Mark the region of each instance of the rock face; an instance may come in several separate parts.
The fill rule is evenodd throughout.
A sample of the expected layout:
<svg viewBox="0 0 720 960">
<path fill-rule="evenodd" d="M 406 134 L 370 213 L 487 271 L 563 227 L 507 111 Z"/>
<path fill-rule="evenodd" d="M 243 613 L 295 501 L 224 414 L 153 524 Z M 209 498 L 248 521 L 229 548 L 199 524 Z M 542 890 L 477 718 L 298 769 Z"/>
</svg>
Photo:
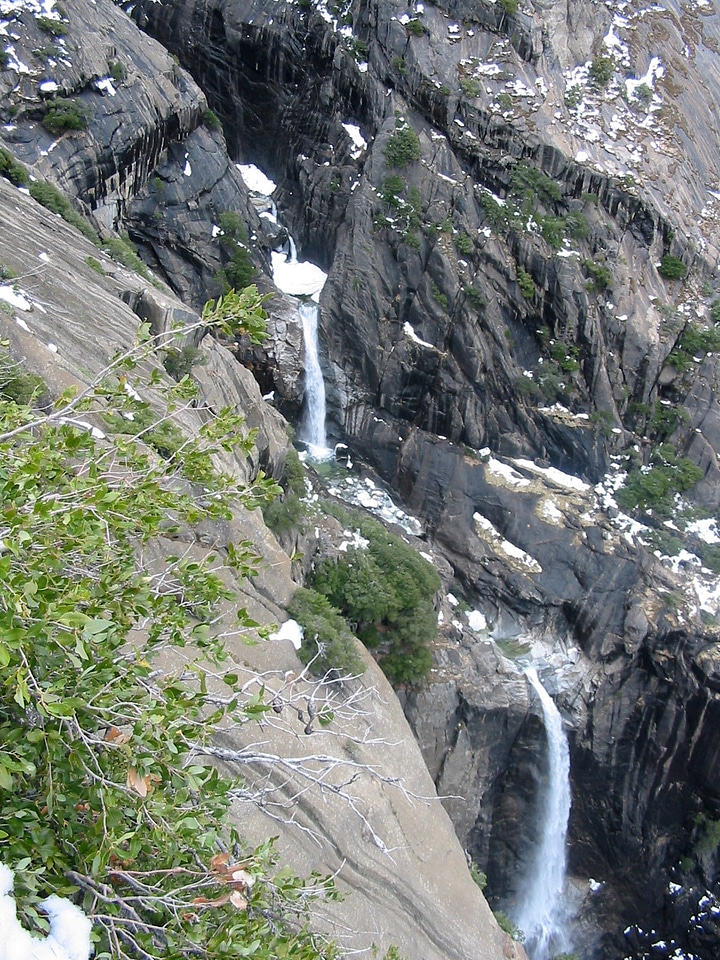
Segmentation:
<svg viewBox="0 0 720 960">
<path fill-rule="evenodd" d="M 268 811 L 280 809 L 279 794 L 284 791 L 291 811 L 281 814 L 284 826 L 249 803 L 238 803 L 238 829 L 252 841 L 281 833 L 281 853 L 299 872 L 337 873 L 337 884 L 347 900 L 322 904 L 314 923 L 339 939 L 348 950 L 368 951 L 374 943 L 383 954 L 394 944 L 402 954 L 432 958 L 495 960 L 508 956 L 521 957 L 498 927 L 468 870 L 465 858 L 392 689 L 368 656 L 368 673 L 349 690 L 326 689 L 304 675 L 292 643 L 277 636 L 251 646 L 239 639 L 229 644 L 234 669 L 253 682 L 279 688 L 288 706 L 283 717 L 259 731 L 253 723 L 225 735 L 224 747 L 256 749 L 259 736 L 268 752 L 298 762 L 307 755 L 326 756 L 339 775 L 328 774 L 325 786 L 308 792 L 306 781 L 267 771 L 260 764 L 243 766 L 244 783 L 269 791 Z M 156 331 L 199 318 L 168 292 L 148 287 L 141 277 L 115 264 L 72 228 L 0 178 L 0 219 L 13 225 L 13 234 L 0 234 L 0 264 L 19 273 L 14 309 L 0 311 L 0 331 L 13 356 L 44 377 L 51 397 L 74 384 L 83 388 L 105 369 L 114 354 L 126 351 L 135 339 L 140 319 L 149 320 Z M 246 426 L 258 432 L 249 456 L 223 454 L 219 466 L 237 476 L 240 484 L 252 484 L 260 469 L 278 472 L 287 450 L 286 422 L 261 397 L 253 375 L 237 363 L 228 349 L 207 337 L 200 343 L 205 362 L 194 370 L 201 394 L 197 405 L 176 413 L 176 424 L 189 434 L 198 431 L 208 406 L 217 410 L 230 405 L 246 414 Z M 291 578 L 291 561 L 262 521 L 262 514 L 239 507 L 232 517 L 201 529 L 178 532 L 188 556 L 224 555 L 229 542 L 249 544 L 261 557 L 257 578 L 241 579 L 226 566 L 222 574 L 239 596 L 221 612 L 228 635 L 237 637 L 237 606 L 241 605 L 262 624 L 280 621 L 297 585 Z M 326 732 L 304 736 L 293 709 L 320 695 L 332 698 L 337 719 Z M 187 647 L 158 669 L 184 669 L 198 653 Z M 176 539 L 149 545 L 146 550 L 177 552 Z M 159 368 L 159 390 L 172 386 L 155 357 L 144 363 Z M 103 273 L 86 262 L 91 252 L 98 257 Z M 342 782 L 349 777 L 354 785 L 349 794 Z"/>
<path fill-rule="evenodd" d="M 571 870 L 606 883 L 587 906 L 609 931 L 640 921 L 676 938 L 707 960 L 718 952 L 710 918 L 688 932 L 688 921 L 713 874 L 713 853 L 701 853 L 720 804 L 713 725 L 718 703 L 712 574 L 697 576 L 693 560 L 657 562 L 670 534 L 656 514 L 639 533 L 593 484 L 630 463 L 656 466 L 659 457 L 688 457 L 703 473 L 690 493 L 696 506 L 713 515 L 720 503 L 716 319 L 717 197 L 707 189 L 720 178 L 714 111 L 720 79 L 718 15 L 701 2 L 639 10 L 588 2 L 466 3 L 406 5 L 386 0 L 341 3 L 337 8 L 261 0 L 138 0 L 131 17 L 177 57 L 194 81 L 118 9 L 100 2 L 75 4 L 63 50 L 45 61 L 34 53 L 41 39 L 31 16 L 20 15 L 15 66 L 3 74 L 4 143 L 37 174 L 61 184 L 105 227 L 127 228 L 155 270 L 192 306 L 221 291 L 216 275 L 236 252 L 216 231 L 223 212 L 239 213 L 248 233 L 239 243 L 268 291 L 268 251 L 273 242 L 231 160 L 255 161 L 279 182 L 275 197 L 302 253 L 330 271 L 321 302 L 321 358 L 326 378 L 330 432 L 371 465 L 424 523 L 425 537 L 452 565 L 447 584 L 483 612 L 498 639 L 531 636 L 558 676 L 551 686 L 571 725 L 573 795 Z M 446 623 L 429 689 L 407 693 L 405 703 L 433 777 L 446 801 L 461 840 L 488 874 L 494 897 L 511 903 L 531 836 L 542 730 L 521 674 L 480 637 Z M 270 342 L 261 352 L 237 349 L 283 412 L 296 419 L 303 401 L 302 342 L 292 301 L 270 300 Z M 91 109 L 86 131 L 51 137 L 38 122 L 45 108 L 39 85 L 46 77 Z M 643 939 L 586 934 L 593 956 L 646 955 Z M 667 897 L 667 878 L 680 857 L 681 896 Z M 100 94 L 95 81 L 124 72 L 113 96 Z M 279 440 L 257 457 L 277 465 Z M 224 125 L 222 134 L 205 118 L 208 103 Z"/>
</svg>

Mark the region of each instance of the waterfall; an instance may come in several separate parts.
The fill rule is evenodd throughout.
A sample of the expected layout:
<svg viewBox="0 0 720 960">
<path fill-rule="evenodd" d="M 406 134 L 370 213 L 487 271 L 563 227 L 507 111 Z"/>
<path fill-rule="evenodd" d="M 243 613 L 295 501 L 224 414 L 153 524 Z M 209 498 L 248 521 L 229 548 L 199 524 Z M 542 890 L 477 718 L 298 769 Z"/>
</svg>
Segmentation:
<svg viewBox="0 0 720 960">
<path fill-rule="evenodd" d="M 527 878 L 515 920 L 526 936 L 525 948 L 531 960 L 547 960 L 559 953 L 570 950 L 570 943 L 567 931 L 570 915 L 565 902 L 564 889 L 566 866 L 566 837 L 571 801 L 569 773 L 570 768 L 568 743 L 557 707 L 543 686 L 534 668 L 530 667 L 525 673 L 537 693 L 542 706 L 547 742 L 547 781 L 540 798 L 540 835 L 538 844 L 531 861 Z"/>
<path fill-rule="evenodd" d="M 297 260 L 294 239 L 288 233 L 288 252 L 273 252 L 272 257 L 274 282 L 284 292 L 298 298 L 298 314 L 302 325 L 304 346 L 305 378 L 304 412 L 297 437 L 307 445 L 310 456 L 317 461 L 331 459 L 334 451 L 328 447 L 325 426 L 326 409 L 325 388 L 319 357 L 318 336 L 318 317 L 319 309 L 317 301 L 327 275 L 314 264 Z"/>
<path fill-rule="evenodd" d="M 299 313 L 302 323 L 305 351 L 305 411 L 298 435 L 301 440 L 307 443 L 311 457 L 316 460 L 326 460 L 334 453 L 328 446 L 325 425 L 326 408 L 325 387 L 319 360 L 317 331 L 318 325 L 318 305 L 311 301 L 302 301 L 299 306 Z"/>
</svg>

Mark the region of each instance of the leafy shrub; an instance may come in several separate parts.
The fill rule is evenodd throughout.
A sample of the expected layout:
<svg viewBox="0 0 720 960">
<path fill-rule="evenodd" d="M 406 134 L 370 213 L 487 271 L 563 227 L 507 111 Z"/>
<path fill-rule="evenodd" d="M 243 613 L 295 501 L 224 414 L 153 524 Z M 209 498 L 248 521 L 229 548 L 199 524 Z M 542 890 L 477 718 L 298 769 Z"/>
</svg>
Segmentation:
<svg viewBox="0 0 720 960">
<path fill-rule="evenodd" d="M 694 854 L 701 856 L 714 853 L 720 844 L 720 819 L 716 820 L 699 813 L 694 820 L 699 829 L 700 835 L 694 846 Z"/>
<path fill-rule="evenodd" d="M 466 232 L 460 232 L 455 238 L 455 244 L 460 252 L 466 255 L 470 255 L 474 250 L 474 244 L 472 239 Z"/>
<path fill-rule="evenodd" d="M 512 193 L 519 195 L 525 194 L 544 202 L 558 201 L 561 197 L 561 190 L 559 184 L 525 161 L 521 161 L 514 168 L 510 177 L 510 188 Z"/>
<path fill-rule="evenodd" d="M 418 19 L 410 19 L 405 25 L 407 33 L 413 36 L 423 36 L 427 31 L 427 29 L 423 23 Z"/>
<path fill-rule="evenodd" d="M 566 215 L 565 220 L 565 231 L 568 236 L 577 239 L 587 239 L 589 232 L 589 225 L 586 216 L 581 212 L 571 212 Z"/>
<path fill-rule="evenodd" d="M 329 673 L 341 677 L 349 675 L 354 676 L 364 672 L 364 665 L 355 647 L 356 641 L 346 621 L 325 596 L 312 589 L 302 587 L 295 593 L 287 611 L 303 628 L 303 640 L 299 655 L 304 664 L 314 659 L 313 670 L 316 674 L 323 675 Z"/>
<path fill-rule="evenodd" d="M 477 79 L 470 77 L 462 77 L 459 81 L 461 89 L 464 95 L 471 98 L 476 98 L 480 96 L 482 92 L 482 86 Z"/>
<path fill-rule="evenodd" d="M 433 298 L 444 311 L 447 312 L 449 307 L 448 297 L 445 293 L 444 294 L 433 280 L 431 283 L 431 291 Z"/>
<path fill-rule="evenodd" d="M 522 296 L 526 299 L 532 299 L 535 294 L 535 285 L 531 275 L 522 267 L 518 267 L 517 272 L 517 280 Z"/>
<path fill-rule="evenodd" d="M 203 115 L 203 123 L 206 128 L 212 132 L 216 132 L 222 129 L 222 125 L 221 122 L 213 110 L 207 109 Z"/>
<path fill-rule="evenodd" d="M 248 287 L 254 281 L 257 271 L 250 258 L 250 253 L 245 245 L 248 240 L 247 228 L 240 215 L 233 211 L 225 211 L 220 215 L 219 223 L 222 233 L 219 238 L 220 245 L 228 252 L 230 258 L 215 275 L 224 293 L 228 292 L 233 289 L 238 290 Z"/>
<path fill-rule="evenodd" d="M 91 241 L 97 243 L 97 233 L 78 211 L 73 208 L 69 200 L 55 187 L 47 181 L 30 181 L 28 189 L 32 198 L 52 212 L 58 214 Z"/>
<path fill-rule="evenodd" d="M 179 381 L 191 373 L 194 366 L 205 364 L 206 358 L 198 348 L 191 344 L 185 344 L 180 349 L 174 348 L 167 349 L 163 358 L 163 365 L 166 371 L 174 380 Z"/>
<path fill-rule="evenodd" d="M 115 60 L 108 61 L 109 74 L 113 81 L 120 83 L 126 79 L 127 74 L 125 66 L 119 61 Z"/>
<path fill-rule="evenodd" d="M 477 309 L 484 307 L 486 304 L 485 298 L 481 290 L 477 287 L 473 285 L 464 285 L 463 290 L 464 294 L 468 301 Z"/>
<path fill-rule="evenodd" d="M 589 69 L 589 75 L 592 81 L 599 87 L 606 87 L 613 76 L 615 67 L 613 58 L 606 56 L 598 56 L 593 59 Z"/>
<path fill-rule="evenodd" d="M 518 12 L 519 7 L 518 0 L 499 0 L 499 4 L 507 15 L 513 15 Z"/>
<path fill-rule="evenodd" d="M 233 954 L 261 960 L 312 960 L 336 953 L 305 926 L 310 889 L 326 886 L 320 877 L 306 884 L 288 871 L 275 870 L 271 839 L 254 849 L 230 822 L 231 791 L 241 788 L 237 777 L 209 762 L 216 730 L 263 715 L 271 706 L 242 692 L 237 678 L 222 666 L 228 654 L 214 624 L 220 604 L 235 599 L 217 572 L 217 556 L 206 561 L 154 555 L 149 561 L 144 548 L 166 534 L 169 515 L 182 525 L 216 522 L 248 499 L 248 491 L 209 470 L 208 486 L 200 492 L 174 482 L 174 469 L 152 464 L 128 442 L 96 441 L 88 429 L 39 417 L 24 405 L 0 403 L 0 484 L 3 490 L 3 551 L 0 561 L 0 819 L 4 862 L 16 868 L 17 903 L 25 926 L 37 920 L 37 901 L 52 893 L 83 903 L 92 916 L 96 955 L 180 960 Z M 189 643 L 203 651 L 192 666 L 196 681 L 181 679 L 173 669 L 156 669 L 155 651 L 183 648 Z M 206 683 L 222 676 L 228 689 L 227 705 L 206 693 Z M 56 410 L 73 417 L 79 406 L 66 394 Z M 105 393 L 85 400 L 97 411 L 107 400 Z M 250 624 L 242 612 L 234 629 L 244 631 Z"/>
<path fill-rule="evenodd" d="M 679 406 L 668 406 L 659 402 L 655 406 L 648 427 L 649 433 L 660 441 L 665 441 L 673 434 L 678 427 L 688 422 L 689 416 L 686 410 Z"/>
<path fill-rule="evenodd" d="M 27 172 L 23 165 L 18 162 L 9 151 L 4 148 L 0 148 L 0 174 L 18 187 L 27 185 L 29 181 L 29 177 Z"/>
<path fill-rule="evenodd" d="M 582 259 L 582 265 L 588 276 L 591 288 L 596 291 L 600 292 L 612 287 L 612 274 L 609 268 L 605 265 L 589 259 Z"/>
<path fill-rule="evenodd" d="M 690 322 L 686 326 L 668 357 L 668 362 L 680 372 L 687 370 L 693 364 L 693 358 L 697 356 L 703 357 L 709 352 L 720 350 L 720 328 L 716 327 L 704 328 L 696 323 Z"/>
<path fill-rule="evenodd" d="M 558 250 L 562 248 L 565 237 L 565 218 L 547 215 L 542 217 L 537 218 L 540 227 L 540 231 L 543 238 L 553 249 Z"/>
<path fill-rule="evenodd" d="M 396 129 L 386 144 L 384 151 L 387 165 L 391 167 L 404 167 L 420 158 L 420 141 L 413 128 L 406 124 Z"/>
<path fill-rule="evenodd" d="M 520 375 L 514 379 L 513 383 L 516 393 L 522 397 L 525 397 L 531 400 L 535 400 L 539 398 L 541 394 L 541 389 L 535 379 L 524 375 Z"/>
<path fill-rule="evenodd" d="M 579 367 L 578 357 L 579 353 L 579 348 L 574 345 L 569 345 L 562 341 L 557 339 L 550 347 L 550 354 L 552 358 L 559 366 L 562 371 L 566 373 L 576 371 Z"/>
<path fill-rule="evenodd" d="M 720 544 L 716 543 L 707 543 L 702 540 L 696 550 L 703 564 L 715 573 L 720 575 Z"/>
<path fill-rule="evenodd" d="M 176 458 L 184 443 L 185 437 L 178 427 L 169 419 L 159 419 L 147 404 L 137 404 L 132 413 L 132 420 L 128 419 L 119 413 L 109 413 L 104 415 L 104 420 L 110 430 L 114 433 L 137 437 L 154 449 L 163 460 L 170 461 Z"/>
<path fill-rule="evenodd" d="M 657 271 L 663 279 L 672 280 L 679 280 L 684 278 L 687 273 L 687 268 L 680 258 L 668 254 L 663 257 Z"/>
<path fill-rule="evenodd" d="M 29 371 L 15 361 L 4 351 L 0 351 L 0 401 L 11 402 L 18 404 L 26 405 L 45 392 L 46 386 L 43 378 Z"/>
<path fill-rule="evenodd" d="M 651 457 L 652 464 L 649 468 L 635 469 L 630 472 L 623 486 L 617 493 L 618 504 L 625 510 L 655 511 L 661 516 L 670 516 L 674 508 L 675 494 L 687 491 L 704 477 L 702 470 L 685 457 L 678 457 L 674 447 L 668 443 L 662 443 Z"/>
<path fill-rule="evenodd" d="M 105 271 L 101 263 L 96 258 L 92 256 L 88 256 L 85 261 L 87 265 L 97 273 L 102 276 L 106 275 Z"/>
<path fill-rule="evenodd" d="M 49 103 L 41 124 L 51 133 L 56 134 L 71 130 L 82 130 L 87 127 L 88 119 L 88 110 L 76 99 L 59 98 Z"/>
<path fill-rule="evenodd" d="M 369 541 L 367 548 L 350 547 L 344 556 L 336 561 L 327 560 L 317 565 L 312 586 L 325 596 L 342 615 L 357 625 L 358 636 L 369 648 L 377 650 L 380 666 L 394 684 L 418 682 L 426 676 L 432 664 L 430 645 L 437 633 L 437 617 L 431 600 L 440 587 L 440 580 L 434 568 L 416 552 L 374 520 L 366 519 L 359 524 L 359 534 Z"/>
<path fill-rule="evenodd" d="M 500 928 L 514 940 L 521 943 L 525 941 L 525 934 L 514 923 L 504 911 L 496 910 L 493 914 Z"/>
<path fill-rule="evenodd" d="M 110 257 L 127 268 L 134 271 L 146 279 L 151 279 L 147 266 L 142 262 L 129 238 L 123 237 L 115 237 L 103 242 L 103 248 Z"/>
<path fill-rule="evenodd" d="M 477 885 L 481 891 L 486 889 L 487 884 L 487 877 L 485 873 L 479 869 L 475 863 L 471 861 L 470 866 L 470 873 L 473 880 Z"/>
<path fill-rule="evenodd" d="M 407 67 L 403 56 L 396 56 L 393 60 L 393 65 L 398 72 L 402 75 L 405 75 L 407 72 Z"/>
<path fill-rule="evenodd" d="M 598 433 L 606 438 L 610 438 L 614 420 L 614 416 L 612 412 L 608 410 L 595 410 L 590 415 L 590 423 L 597 429 Z"/>
<path fill-rule="evenodd" d="M 306 495 L 305 482 L 305 474 L 296 450 L 291 447 L 288 451 L 283 466 L 283 471 L 279 481 L 283 491 L 282 495 L 263 507 L 263 516 L 266 524 L 274 533 L 281 533 L 296 529 L 305 512 L 302 500 Z"/>
<path fill-rule="evenodd" d="M 68 34 L 68 26 L 60 20 L 55 19 L 45 16 L 39 16 L 35 18 L 36 25 L 43 31 L 55 37 L 62 37 Z"/>
<path fill-rule="evenodd" d="M 713 323 L 720 323 L 720 299 L 716 299 L 713 303 L 710 308 L 710 317 Z"/>
</svg>

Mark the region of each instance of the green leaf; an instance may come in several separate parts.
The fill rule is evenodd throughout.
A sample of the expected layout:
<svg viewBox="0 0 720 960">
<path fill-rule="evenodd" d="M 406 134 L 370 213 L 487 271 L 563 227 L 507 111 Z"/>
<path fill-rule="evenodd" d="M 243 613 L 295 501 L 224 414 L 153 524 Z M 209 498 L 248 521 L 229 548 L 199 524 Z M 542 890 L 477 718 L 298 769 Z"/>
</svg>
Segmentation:
<svg viewBox="0 0 720 960">
<path fill-rule="evenodd" d="M 107 633 L 114 627 L 113 622 L 102 618 L 96 618 L 85 623 L 83 630 L 83 635 L 90 639 Z"/>
</svg>

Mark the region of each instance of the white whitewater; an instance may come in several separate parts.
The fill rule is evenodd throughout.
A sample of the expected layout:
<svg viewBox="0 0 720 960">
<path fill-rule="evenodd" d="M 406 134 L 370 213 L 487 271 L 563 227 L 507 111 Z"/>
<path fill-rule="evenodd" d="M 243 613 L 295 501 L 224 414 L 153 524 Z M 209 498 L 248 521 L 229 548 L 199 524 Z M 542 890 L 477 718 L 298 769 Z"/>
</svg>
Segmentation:
<svg viewBox="0 0 720 960">
<path fill-rule="evenodd" d="M 516 923 L 526 936 L 525 948 L 531 960 L 548 960 L 557 954 L 571 949 L 567 929 L 570 919 L 564 894 L 566 867 L 566 840 L 571 801 L 569 747 L 558 708 L 543 686 L 534 668 L 530 667 L 525 673 L 537 693 L 542 707 L 548 747 L 547 766 L 547 783 L 539 799 L 540 835 L 538 844 L 531 861 L 526 883 L 515 919 Z"/>
<path fill-rule="evenodd" d="M 298 302 L 298 314 L 302 325 L 305 358 L 305 410 L 297 437 L 306 444 L 311 458 L 317 461 L 328 460 L 334 456 L 334 450 L 328 447 L 325 425 L 326 411 L 325 387 L 319 359 L 318 336 L 318 300 L 327 276 L 318 266 L 308 261 L 298 261 L 294 239 L 288 232 L 287 251 L 272 251 L 273 280 L 278 289 L 291 296 L 303 299 Z M 277 219 L 277 208 L 270 197 L 277 185 L 253 164 L 237 165 L 249 190 L 265 197 L 272 205 L 270 219 Z"/>
<path fill-rule="evenodd" d="M 333 456 L 333 450 L 328 447 L 325 424 L 326 414 L 326 398 L 324 380 L 319 360 L 318 341 L 318 305 L 311 301 L 302 301 L 299 306 L 299 313 L 302 323 L 305 351 L 305 410 L 298 434 L 299 439 L 307 444 L 311 459 L 323 461 Z"/>
<path fill-rule="evenodd" d="M 318 329 L 318 319 L 319 309 L 317 301 L 327 276 L 321 269 L 311 262 L 297 261 L 294 240 L 289 236 L 289 253 L 273 252 L 272 257 L 274 282 L 283 292 L 296 297 L 309 297 L 298 302 L 298 312 L 303 332 L 305 371 L 305 408 L 297 438 L 306 444 L 310 457 L 316 461 L 329 460 L 335 453 L 328 445 L 325 425 L 326 413 L 326 398 L 324 381 L 319 358 Z"/>
</svg>

